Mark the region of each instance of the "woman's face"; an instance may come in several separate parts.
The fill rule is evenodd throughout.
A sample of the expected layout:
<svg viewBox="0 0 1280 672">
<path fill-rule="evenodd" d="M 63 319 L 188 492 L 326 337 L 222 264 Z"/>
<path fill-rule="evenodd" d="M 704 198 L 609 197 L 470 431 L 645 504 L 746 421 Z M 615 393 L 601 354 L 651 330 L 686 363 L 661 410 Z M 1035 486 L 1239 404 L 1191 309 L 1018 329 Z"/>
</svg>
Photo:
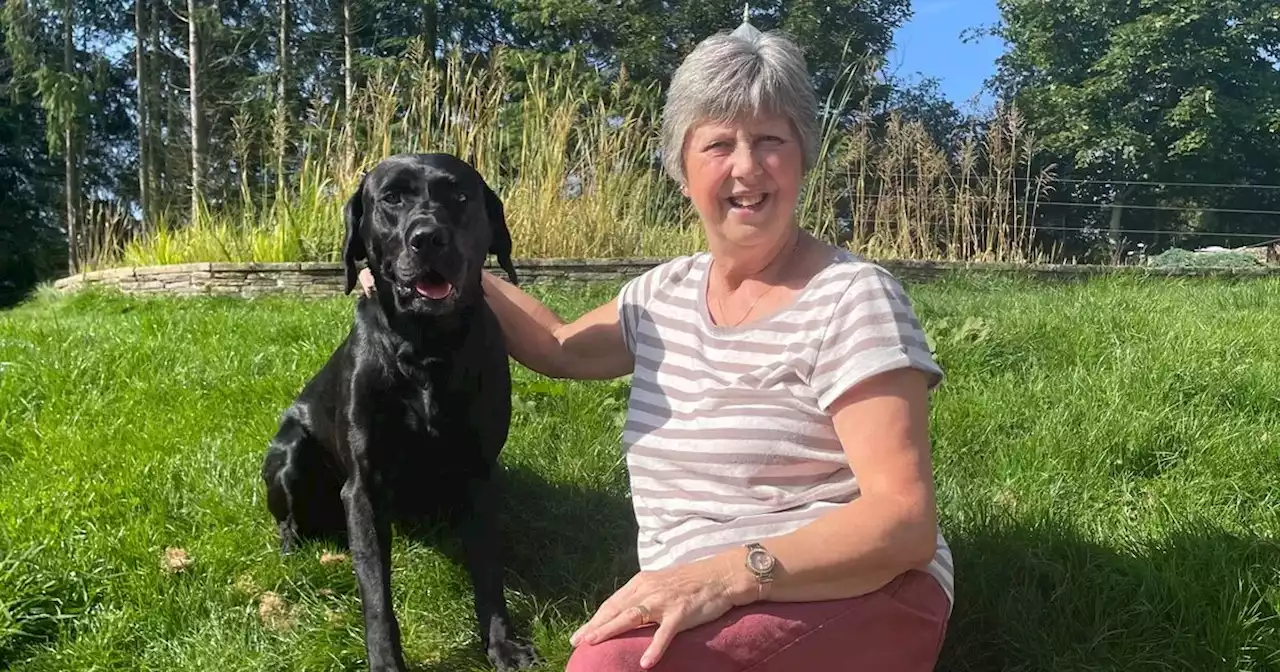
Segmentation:
<svg viewBox="0 0 1280 672">
<path fill-rule="evenodd" d="M 720 122 L 705 122 L 692 128 L 685 146 L 685 193 L 692 201 L 706 226 L 709 237 L 738 245 L 750 245 L 769 241 L 788 232 L 803 180 L 803 158 L 799 139 L 788 120 L 781 116 L 761 116 L 730 123 Z"/>
</svg>

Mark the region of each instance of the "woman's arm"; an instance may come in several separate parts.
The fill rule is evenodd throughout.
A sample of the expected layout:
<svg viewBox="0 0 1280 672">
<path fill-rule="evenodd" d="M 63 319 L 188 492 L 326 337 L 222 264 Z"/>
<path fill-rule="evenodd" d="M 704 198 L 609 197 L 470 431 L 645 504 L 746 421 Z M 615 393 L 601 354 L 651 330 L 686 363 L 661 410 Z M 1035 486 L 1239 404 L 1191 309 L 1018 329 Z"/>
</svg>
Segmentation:
<svg viewBox="0 0 1280 672">
<path fill-rule="evenodd" d="M 903 368 L 872 376 L 840 396 L 831 408 L 837 433 L 861 488 L 861 496 L 791 533 L 758 541 L 777 558 L 772 582 L 760 585 L 745 565 L 746 551 L 742 545 L 696 562 L 639 574 L 611 596 L 571 638 L 571 645 L 594 644 L 650 622 L 659 624 L 640 664 L 646 669 L 659 659 L 676 633 L 716 619 L 733 606 L 747 605 L 760 599 L 797 602 L 846 598 L 873 592 L 907 570 L 927 566 L 936 551 L 937 529 L 928 439 L 927 375 L 919 370 Z"/>
<path fill-rule="evenodd" d="M 758 540 L 777 560 L 773 582 L 764 585 L 763 598 L 774 601 L 804 601 L 847 598 L 875 591 L 906 570 L 926 566 L 936 553 L 937 525 L 928 425 L 927 375 L 917 369 L 903 368 L 879 374 L 855 386 L 837 400 L 831 409 L 835 428 L 860 487 L 861 496 L 790 534 Z M 744 564 L 746 549 L 732 549 L 719 555 L 733 570 L 733 601 L 740 604 L 755 601 L 762 591 Z"/>
<path fill-rule="evenodd" d="M 535 298 L 510 283 L 482 270 L 482 287 L 489 305 L 499 320 L 511 356 L 527 368 L 552 378 L 595 379 L 617 378 L 634 371 L 634 360 L 624 341 L 615 299 L 588 312 L 573 322 L 567 323 Z"/>
<path fill-rule="evenodd" d="M 535 298 L 510 283 L 482 270 L 481 285 L 487 301 L 500 323 L 509 354 L 523 366 L 549 377 L 579 379 L 608 379 L 630 374 L 634 369 L 634 360 L 624 341 L 618 317 L 617 300 L 613 300 L 590 311 L 571 323 L 567 323 Z M 367 268 L 360 271 L 359 280 L 366 296 L 373 292 L 373 278 Z"/>
</svg>

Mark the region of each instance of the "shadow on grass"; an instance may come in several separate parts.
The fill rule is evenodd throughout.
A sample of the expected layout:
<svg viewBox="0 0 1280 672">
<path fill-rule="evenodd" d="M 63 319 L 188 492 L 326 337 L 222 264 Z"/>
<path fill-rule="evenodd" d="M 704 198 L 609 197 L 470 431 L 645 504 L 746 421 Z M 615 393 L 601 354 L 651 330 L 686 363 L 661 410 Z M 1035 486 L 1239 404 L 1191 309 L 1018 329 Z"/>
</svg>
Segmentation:
<svg viewBox="0 0 1280 672">
<path fill-rule="evenodd" d="M 1280 543 L 1258 537 L 1239 537 L 1208 526 L 1168 535 L 1163 543 L 1139 556 L 1123 554 L 1085 539 L 1062 524 L 1003 525 L 958 531 L 949 538 L 959 566 L 957 601 L 938 670 L 1280 670 Z"/>
<path fill-rule="evenodd" d="M 528 469 L 507 467 L 502 475 L 503 501 L 499 512 L 507 586 L 546 600 L 600 602 L 639 570 L 635 547 L 636 527 L 630 502 L 623 496 L 560 483 L 552 483 Z M 429 516 L 418 519 L 396 519 L 393 532 L 440 551 L 460 567 L 465 567 L 459 527 Z M 323 540 L 347 549 L 345 535 L 336 535 Z"/>
<path fill-rule="evenodd" d="M 107 570 L 104 562 L 77 572 L 67 570 L 65 559 L 56 556 L 60 550 L 40 542 L 23 547 L 0 546 L 0 669 L 7 670 L 43 646 L 55 643 L 74 628 L 76 621 L 91 611 L 103 593 Z"/>
<path fill-rule="evenodd" d="M 502 512 L 506 549 L 506 562 L 513 587 L 549 600 L 585 601 L 593 605 L 609 596 L 638 570 L 635 543 L 636 527 L 630 501 L 621 495 L 593 490 L 570 484 L 549 482 L 533 471 L 522 468 L 509 468 L 504 475 L 505 500 Z"/>
<path fill-rule="evenodd" d="M 507 466 L 502 474 L 503 501 L 499 510 L 507 589 L 535 597 L 542 605 L 553 605 L 565 617 L 585 620 L 600 602 L 633 576 L 638 568 L 635 546 L 636 528 L 630 502 L 624 496 L 565 483 L 548 482 L 541 474 L 520 466 Z M 398 521 L 395 532 L 438 550 L 460 567 L 466 567 L 457 529 L 426 518 L 422 524 Z M 447 651 L 436 662 L 411 664 L 413 672 L 436 672 L 491 669 L 474 640 Z M 539 646 L 540 669 L 562 669 L 569 651 L 566 643 L 552 651 Z M 515 626 L 525 639 L 532 640 L 536 625 L 512 603 L 512 616 Z"/>
</svg>

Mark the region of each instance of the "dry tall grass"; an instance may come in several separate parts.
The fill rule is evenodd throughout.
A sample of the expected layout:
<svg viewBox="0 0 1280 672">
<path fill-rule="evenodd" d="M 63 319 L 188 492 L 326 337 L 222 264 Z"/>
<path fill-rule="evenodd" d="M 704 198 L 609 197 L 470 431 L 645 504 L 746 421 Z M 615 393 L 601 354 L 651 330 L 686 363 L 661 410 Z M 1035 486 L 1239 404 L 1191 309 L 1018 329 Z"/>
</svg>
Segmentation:
<svg viewBox="0 0 1280 672">
<path fill-rule="evenodd" d="M 408 57 L 374 72 L 349 111 L 334 107 L 314 107 L 303 122 L 300 169 L 263 195 L 242 179 L 238 202 L 216 208 L 202 207 L 191 217 L 168 214 L 140 235 L 98 246 L 90 265 L 138 265 L 209 261 L 337 261 L 342 237 L 341 206 L 363 172 L 385 154 L 414 151 L 446 151 L 470 158 L 503 198 L 518 257 L 670 256 L 700 249 L 705 241 L 694 211 L 661 171 L 657 159 L 656 115 L 641 105 L 618 105 L 630 83 L 623 81 L 599 95 L 584 94 L 573 71 L 535 64 L 518 87 L 498 60 L 486 67 L 469 66 L 456 57 L 437 64 L 414 47 Z M 841 130 L 829 125 L 824 134 L 822 159 L 809 178 L 799 216 L 809 229 L 872 257 L 1024 262 L 1042 256 L 1033 248 L 1031 223 L 1046 182 L 1030 172 L 1034 146 L 1015 111 L 1002 112 L 984 135 L 968 139 L 951 161 L 920 125 L 895 119 L 880 131 L 867 119 Z M 246 164 L 254 130 L 262 124 L 282 153 L 284 119 L 253 120 L 242 116 L 236 120 L 235 153 Z"/>
<path fill-rule="evenodd" d="M 1016 109 L 1001 110 L 985 132 L 964 137 L 954 158 L 936 146 L 923 125 L 891 116 L 877 139 L 870 121 L 859 121 L 850 130 L 835 134 L 828 166 L 814 179 L 820 194 L 807 224 L 817 231 L 843 219 L 849 223 L 842 235 L 848 246 L 874 258 L 923 259 L 1013 263 L 1041 261 L 1053 255 L 1035 246 L 1034 225 L 1039 204 L 1048 194 L 1054 175 L 1050 169 L 1034 170 L 1035 146 Z"/>
</svg>

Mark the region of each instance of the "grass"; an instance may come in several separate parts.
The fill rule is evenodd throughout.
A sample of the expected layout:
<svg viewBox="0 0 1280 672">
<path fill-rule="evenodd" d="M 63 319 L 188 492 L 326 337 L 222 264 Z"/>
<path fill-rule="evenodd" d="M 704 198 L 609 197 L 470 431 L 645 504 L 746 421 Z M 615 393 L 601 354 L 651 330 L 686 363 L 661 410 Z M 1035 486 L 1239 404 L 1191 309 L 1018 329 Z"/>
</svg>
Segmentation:
<svg viewBox="0 0 1280 672">
<path fill-rule="evenodd" d="M 934 398 L 933 435 L 942 523 L 958 557 L 959 596 L 940 667 L 946 670 L 1280 670 L 1280 313 L 1280 281 L 1100 279 L 1068 286 L 973 278 L 909 287 L 950 378 Z M 0 606 L 0 666 L 19 672 L 87 670 L 357 670 L 363 657 L 358 599 L 349 564 L 322 565 L 318 546 L 289 559 L 279 558 L 258 475 L 261 456 L 278 414 L 342 335 L 350 314 L 350 299 L 162 299 L 85 294 L 68 297 L 45 295 L 0 317 Z M 634 569 L 626 480 L 617 445 L 627 388 L 625 382 L 557 383 L 516 368 L 514 427 L 505 457 L 513 490 L 504 509 L 510 547 L 509 594 L 515 615 L 552 669 L 563 669 L 571 630 Z M 395 597 L 414 670 L 484 670 L 473 632 L 469 586 L 454 543 L 427 533 L 397 536 L 393 554 Z M 535 288 L 564 315 L 575 315 L 610 295 L 614 285 Z M 167 547 L 186 551 L 182 572 L 161 568 Z"/>
<path fill-rule="evenodd" d="M 80 253 L 86 268 L 213 261 L 333 261 L 339 258 L 343 227 L 341 208 L 365 171 L 387 154 L 443 150 L 470 159 L 502 197 L 516 250 L 524 257 L 672 256 L 701 249 L 705 241 L 694 210 L 657 165 L 659 108 L 654 87 L 622 79 L 604 86 L 578 66 L 528 61 L 529 56 L 502 52 L 487 66 L 468 65 L 456 57 L 439 62 L 424 58 L 417 42 L 403 59 L 380 63 L 359 91 L 351 111 L 318 103 L 298 121 L 261 117 L 271 106 L 247 106 L 236 116 L 230 144 L 235 159 L 218 176 L 221 192 L 201 194 L 208 204 L 191 212 L 185 198 L 134 232 L 125 208 L 90 212 Z M 1047 197 L 1053 171 L 1040 169 L 1036 143 L 1015 108 L 1002 109 L 952 148 L 939 147 L 922 124 L 894 117 L 881 124 L 864 103 L 865 113 L 843 127 L 825 124 L 819 160 L 807 179 L 799 216 L 808 229 L 874 257 L 1008 262 L 1035 261 L 1051 253 L 1034 245 L 1038 205 Z M 829 102 L 846 104 L 868 77 L 868 67 L 852 63 Z M 273 180 L 264 177 L 286 152 L 298 166 Z M 294 149 L 279 143 L 294 137 Z"/>
</svg>

